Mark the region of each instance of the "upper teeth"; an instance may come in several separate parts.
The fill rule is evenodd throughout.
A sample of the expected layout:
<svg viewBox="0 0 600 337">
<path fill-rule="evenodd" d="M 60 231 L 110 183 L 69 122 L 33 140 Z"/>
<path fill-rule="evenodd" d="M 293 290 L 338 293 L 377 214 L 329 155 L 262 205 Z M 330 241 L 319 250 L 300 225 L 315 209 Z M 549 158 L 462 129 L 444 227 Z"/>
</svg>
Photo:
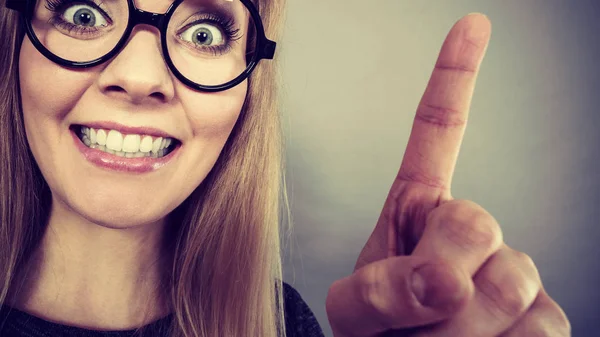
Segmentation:
<svg viewBox="0 0 600 337">
<path fill-rule="evenodd" d="M 83 126 L 82 125 L 81 130 L 82 137 L 87 138 L 90 144 L 106 145 L 106 148 L 117 152 L 120 151 L 127 153 L 131 153 L 142 152 L 146 153 L 150 152 L 157 153 L 161 150 L 166 148 L 172 143 L 173 139 L 168 137 L 165 138 L 161 137 L 154 138 L 150 136 L 146 135 L 129 134 L 124 136 L 118 131 L 114 130 L 110 130 L 96 129 Z"/>
</svg>

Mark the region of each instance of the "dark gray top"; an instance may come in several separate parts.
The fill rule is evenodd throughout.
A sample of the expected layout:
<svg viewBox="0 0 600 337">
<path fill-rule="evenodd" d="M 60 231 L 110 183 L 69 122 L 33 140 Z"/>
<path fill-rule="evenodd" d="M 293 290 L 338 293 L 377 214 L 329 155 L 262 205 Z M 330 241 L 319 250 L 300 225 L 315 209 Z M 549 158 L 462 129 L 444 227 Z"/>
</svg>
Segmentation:
<svg viewBox="0 0 600 337">
<path fill-rule="evenodd" d="M 16 309 L 3 306 L 0 310 L 0 337 L 128 337 L 133 336 L 135 330 L 119 331 L 100 331 L 68 326 L 48 321 Z M 283 286 L 286 332 L 288 337 L 324 337 L 322 330 L 313 313 L 297 291 L 284 281 Z M 144 326 L 147 328 L 145 336 L 159 337 L 164 336 L 172 318 L 170 315 Z"/>
</svg>

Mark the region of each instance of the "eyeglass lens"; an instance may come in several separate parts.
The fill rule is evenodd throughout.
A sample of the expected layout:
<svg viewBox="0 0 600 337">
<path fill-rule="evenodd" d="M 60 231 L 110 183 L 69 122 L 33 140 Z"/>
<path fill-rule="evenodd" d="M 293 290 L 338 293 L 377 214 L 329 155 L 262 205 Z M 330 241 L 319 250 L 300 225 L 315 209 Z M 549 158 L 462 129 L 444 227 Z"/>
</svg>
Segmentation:
<svg viewBox="0 0 600 337">
<path fill-rule="evenodd" d="M 234 79 L 246 70 L 247 64 L 256 48 L 256 43 L 254 23 L 248 10 L 242 2 L 234 0 L 184 0 L 173 12 L 166 29 L 166 43 L 168 55 L 179 72 L 185 77 L 195 83 L 208 86 L 221 85 Z M 127 28 L 129 17 L 129 8 L 127 0 L 38 0 L 31 21 L 34 33 L 45 48 L 60 58 L 75 62 L 88 62 L 106 55 L 116 46 L 123 36 Z"/>
</svg>

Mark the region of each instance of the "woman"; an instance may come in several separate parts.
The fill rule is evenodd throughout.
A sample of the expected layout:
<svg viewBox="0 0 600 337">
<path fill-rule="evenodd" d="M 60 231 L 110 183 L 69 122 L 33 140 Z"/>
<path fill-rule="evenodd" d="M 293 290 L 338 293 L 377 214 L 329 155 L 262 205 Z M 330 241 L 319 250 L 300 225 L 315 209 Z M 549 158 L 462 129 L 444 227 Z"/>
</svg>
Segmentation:
<svg viewBox="0 0 600 337">
<path fill-rule="evenodd" d="M 2 0 L 0 8 L 0 61 L 4 77 L 0 84 L 2 169 L 0 175 L 2 205 L 0 271 L 2 278 L 2 335 L 31 336 L 127 336 L 136 333 L 157 336 L 322 336 L 313 315 L 292 287 L 282 285 L 279 251 L 279 197 L 283 193 L 279 123 L 277 114 L 274 55 L 283 3 L 277 0 L 244 0 L 126 1 L 50 0 L 8 1 Z M 331 286 L 326 305 L 335 336 L 372 336 L 386 331 L 422 327 L 436 335 L 521 336 L 551 319 L 555 332 L 568 334 L 568 323 L 559 307 L 545 295 L 531 265 L 502 245 L 499 229 L 487 214 L 472 203 L 452 201 L 447 187 L 464 125 L 439 117 L 438 111 L 466 111 L 475 74 L 489 36 L 487 19 L 471 15 L 454 28 L 440 56 L 440 62 L 417 118 L 403 165 L 378 224 L 359 259 L 355 273 Z M 502 280 L 518 291 L 502 315 L 483 317 L 486 325 L 475 325 L 464 318 L 482 313 L 478 279 Z M 458 106 L 450 106 L 438 92 L 447 86 L 443 77 L 458 66 L 468 71 L 457 89 L 464 94 Z M 444 241 L 439 223 L 451 218 L 455 224 L 454 241 Z M 472 31 L 484 32 L 475 43 L 466 44 Z M 437 146 L 422 147 L 435 130 Z M 477 222 L 455 216 L 459 214 L 478 214 Z M 451 243 L 470 244 L 469 251 L 453 247 Z M 451 131 L 440 133 L 440 126 L 454 125 Z M 507 265 L 518 265 L 502 275 Z"/>
</svg>

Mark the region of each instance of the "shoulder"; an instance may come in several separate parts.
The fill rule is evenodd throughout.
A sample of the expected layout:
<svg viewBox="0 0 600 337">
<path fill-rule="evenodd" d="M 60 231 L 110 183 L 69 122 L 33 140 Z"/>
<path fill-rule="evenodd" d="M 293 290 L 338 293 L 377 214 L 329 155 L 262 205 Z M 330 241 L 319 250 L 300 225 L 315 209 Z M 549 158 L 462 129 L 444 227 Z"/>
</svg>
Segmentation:
<svg viewBox="0 0 600 337">
<path fill-rule="evenodd" d="M 285 317 L 285 322 L 287 337 L 322 337 L 324 336 L 321 328 L 316 318 L 310 308 L 302 298 L 298 291 L 284 281 L 282 290 L 283 294 Z"/>
</svg>

